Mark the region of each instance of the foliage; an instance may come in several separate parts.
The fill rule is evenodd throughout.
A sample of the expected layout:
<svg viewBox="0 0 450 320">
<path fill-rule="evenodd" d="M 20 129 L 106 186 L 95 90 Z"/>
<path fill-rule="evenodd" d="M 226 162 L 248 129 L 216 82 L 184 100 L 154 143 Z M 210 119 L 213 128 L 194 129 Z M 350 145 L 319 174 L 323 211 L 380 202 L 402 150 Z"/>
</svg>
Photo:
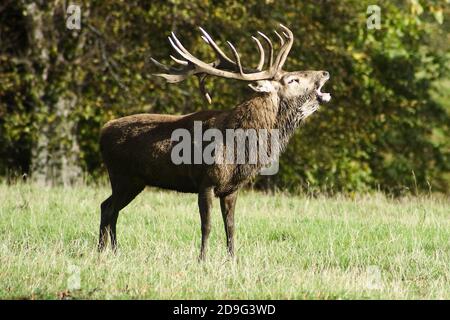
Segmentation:
<svg viewBox="0 0 450 320">
<path fill-rule="evenodd" d="M 256 63 L 255 47 L 248 36 L 259 30 L 268 32 L 281 22 L 291 27 L 297 37 L 286 66 L 288 70 L 323 69 L 330 71 L 332 78 L 327 86 L 333 97 L 332 102 L 319 110 L 294 137 L 281 160 L 280 174 L 255 183 L 260 187 L 337 191 L 381 189 L 398 193 L 408 190 L 429 189 L 448 192 L 450 177 L 450 103 L 442 88 L 448 92 L 449 22 L 443 18 L 449 14 L 448 1 L 380 1 L 382 29 L 369 31 L 366 27 L 366 10 L 371 1 L 336 1 L 250 0 L 243 2 L 227 0 L 163 1 L 82 1 L 82 31 L 74 32 L 66 29 L 61 1 L 37 1 L 39 8 L 50 15 L 52 23 L 45 33 L 48 37 L 51 59 L 62 57 L 68 62 L 60 65 L 52 62 L 52 81 L 40 77 L 38 61 L 30 59 L 30 29 L 23 11 L 28 1 L 8 1 L 0 7 L 0 174 L 29 172 L 32 161 L 32 149 L 40 134 L 44 122 L 60 123 L 62 116 L 41 105 L 51 105 L 61 96 L 77 96 L 77 102 L 68 117 L 76 126 L 80 162 L 85 172 L 95 179 L 103 174 L 97 141 L 100 128 L 108 119 L 139 112 L 187 113 L 206 108 L 228 109 L 244 100 L 249 93 L 244 85 L 232 81 L 214 80 L 207 85 L 214 87 L 213 105 L 207 105 L 197 92 L 197 85 L 193 79 L 179 85 L 168 85 L 150 76 L 151 70 L 147 62 L 150 55 L 166 62 L 171 51 L 166 36 L 171 29 L 182 37 L 186 46 L 199 56 L 211 59 L 211 52 L 199 37 L 197 26 L 203 26 L 222 44 L 229 39 L 239 48 L 245 64 Z M 60 143 L 68 143 L 59 133 L 49 137 L 56 146 Z"/>
</svg>

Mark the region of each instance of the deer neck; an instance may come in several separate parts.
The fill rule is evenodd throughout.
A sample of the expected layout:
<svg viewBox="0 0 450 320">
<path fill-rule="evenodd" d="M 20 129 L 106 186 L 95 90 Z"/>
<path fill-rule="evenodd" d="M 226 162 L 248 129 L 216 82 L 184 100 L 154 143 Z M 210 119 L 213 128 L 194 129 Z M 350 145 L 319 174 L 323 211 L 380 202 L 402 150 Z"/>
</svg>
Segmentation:
<svg viewBox="0 0 450 320">
<path fill-rule="evenodd" d="M 277 95 L 271 94 L 265 94 L 263 95 L 259 95 L 235 107 L 230 118 L 228 125 L 230 128 L 239 129 L 237 128 L 246 129 L 265 129 L 270 130 L 276 127 L 279 102 Z"/>
<path fill-rule="evenodd" d="M 279 136 L 281 151 L 284 150 L 287 145 L 289 140 L 292 136 L 299 125 L 301 119 L 298 114 L 297 102 L 285 99 L 280 99 L 280 101 L 277 116 L 277 122 L 276 126 L 279 131 Z"/>
<path fill-rule="evenodd" d="M 227 127 L 237 129 L 237 128 L 248 129 L 265 129 L 269 130 L 278 129 L 279 142 L 281 150 L 284 150 L 290 138 L 306 116 L 301 113 L 301 108 L 303 104 L 308 103 L 309 97 L 302 97 L 295 99 L 286 99 L 274 94 L 267 94 L 257 96 L 243 103 L 235 108 L 232 112 L 232 120 L 228 122 Z"/>
</svg>

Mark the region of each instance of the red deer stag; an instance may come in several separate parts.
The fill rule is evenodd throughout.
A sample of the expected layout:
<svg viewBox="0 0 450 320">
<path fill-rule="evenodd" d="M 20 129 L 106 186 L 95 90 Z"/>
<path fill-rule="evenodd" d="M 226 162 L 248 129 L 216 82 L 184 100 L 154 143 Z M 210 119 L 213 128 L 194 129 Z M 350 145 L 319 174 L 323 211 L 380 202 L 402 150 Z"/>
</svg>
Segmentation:
<svg viewBox="0 0 450 320">
<path fill-rule="evenodd" d="M 99 250 L 105 247 L 109 235 L 113 249 L 116 249 L 116 224 L 120 210 L 126 206 L 148 185 L 182 192 L 197 193 L 201 222 L 201 242 L 200 259 L 204 259 L 210 230 L 210 216 L 213 197 L 219 197 L 224 224 L 229 255 L 234 255 L 234 213 L 238 189 L 263 168 L 262 162 L 250 163 L 187 163 L 175 164 L 171 155 L 176 143 L 172 138 L 173 131 L 180 128 L 193 134 L 195 124 L 200 122 L 203 130 L 214 129 L 224 132 L 230 129 L 255 129 L 278 130 L 278 150 L 282 150 L 296 129 L 303 120 L 319 108 L 319 103 L 329 101 L 331 97 L 329 93 L 322 92 L 321 88 L 329 78 L 329 73 L 325 71 L 302 71 L 288 72 L 281 70 L 293 45 L 293 33 L 281 24 L 282 34 L 275 32 L 281 42 L 279 52 L 274 58 L 272 41 L 264 33 L 258 32 L 270 50 L 267 59 L 262 44 L 256 37 L 252 37 L 256 44 L 260 55 L 258 66 L 254 69 L 243 67 L 238 53 L 231 43 L 227 42 L 235 59 L 230 59 L 201 27 L 202 39 L 210 46 L 217 56 L 217 60 L 211 63 L 205 63 L 191 54 L 181 43 L 173 32 L 169 38 L 170 44 L 182 58 L 171 57 L 176 63 L 181 64 L 180 68 L 168 67 L 152 59 L 150 60 L 165 72 L 157 75 L 172 83 L 180 82 L 193 75 L 199 78 L 201 90 L 210 103 L 210 97 L 203 86 L 206 76 L 213 76 L 249 82 L 249 86 L 256 92 L 254 96 L 229 111 L 201 111 L 185 115 L 140 114 L 128 116 L 108 122 L 101 131 L 100 144 L 102 156 L 108 171 L 113 194 L 101 204 L 101 217 L 99 241 Z M 273 155 L 275 149 L 267 147 Z M 263 71 L 266 60 L 268 67 Z M 244 152 L 249 155 L 247 148 Z M 228 140 L 224 145 L 228 147 Z"/>
</svg>

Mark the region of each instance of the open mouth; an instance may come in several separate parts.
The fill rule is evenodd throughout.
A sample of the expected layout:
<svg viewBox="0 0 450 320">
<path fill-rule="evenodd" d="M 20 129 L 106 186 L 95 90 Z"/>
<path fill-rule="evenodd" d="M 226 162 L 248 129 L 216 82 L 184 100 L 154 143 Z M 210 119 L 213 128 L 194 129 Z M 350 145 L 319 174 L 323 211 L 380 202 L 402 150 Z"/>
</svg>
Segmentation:
<svg viewBox="0 0 450 320">
<path fill-rule="evenodd" d="M 319 101 L 320 102 L 329 102 L 331 99 L 331 95 L 330 93 L 322 92 L 321 90 L 324 85 L 329 78 L 328 76 L 327 78 L 323 78 L 319 86 L 316 90 L 316 94 Z"/>
</svg>

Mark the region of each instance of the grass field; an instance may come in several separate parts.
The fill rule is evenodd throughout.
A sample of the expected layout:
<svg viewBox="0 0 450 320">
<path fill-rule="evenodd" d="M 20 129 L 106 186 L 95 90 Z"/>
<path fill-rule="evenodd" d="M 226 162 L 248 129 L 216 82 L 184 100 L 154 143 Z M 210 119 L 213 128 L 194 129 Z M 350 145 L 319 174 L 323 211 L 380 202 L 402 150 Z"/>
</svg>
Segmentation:
<svg viewBox="0 0 450 320">
<path fill-rule="evenodd" d="M 227 259 L 225 239 L 218 202 L 214 202 L 213 225 L 207 261 L 201 264 L 197 261 L 200 239 L 200 228 L 195 195 L 173 193 L 156 190 L 146 190 L 120 214 L 118 225 L 119 251 L 115 255 L 109 250 L 101 255 L 96 252 L 99 217 L 99 203 L 110 194 L 107 187 L 45 188 L 23 184 L 9 186 L 0 184 L 0 299 L 11 298 L 53 299 L 67 298 L 210 299 L 376 299 L 380 298 L 407 299 L 450 299 L 450 199 L 434 196 L 411 197 L 395 200 L 376 194 L 355 197 L 313 198 L 283 195 L 268 195 L 252 192 L 242 192 L 237 204 L 236 219 L 237 260 Z"/>
</svg>

